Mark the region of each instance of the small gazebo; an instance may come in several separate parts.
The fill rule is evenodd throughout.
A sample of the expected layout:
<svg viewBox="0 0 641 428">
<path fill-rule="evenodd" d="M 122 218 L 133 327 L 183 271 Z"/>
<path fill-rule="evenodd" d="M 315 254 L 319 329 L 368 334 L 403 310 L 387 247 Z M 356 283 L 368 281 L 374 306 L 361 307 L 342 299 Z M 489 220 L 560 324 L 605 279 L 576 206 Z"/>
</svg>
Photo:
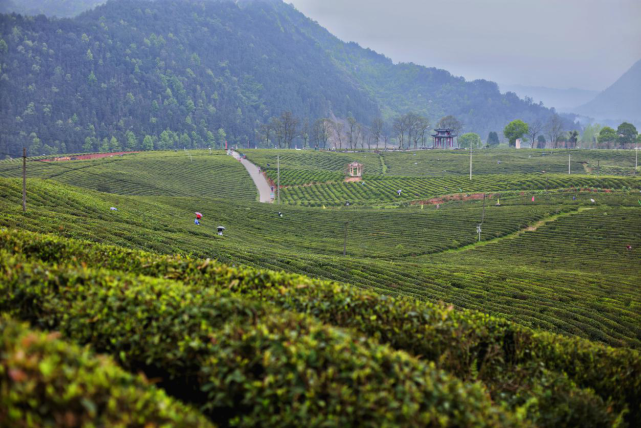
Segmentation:
<svg viewBox="0 0 641 428">
<path fill-rule="evenodd" d="M 363 165 L 357 162 L 353 162 L 348 165 L 348 172 L 350 177 L 362 177 Z"/>
<path fill-rule="evenodd" d="M 434 141 L 433 148 L 450 149 L 456 148 L 456 144 L 455 139 L 457 136 L 453 129 L 447 128 L 442 128 L 440 129 L 435 129 L 436 134 L 432 134 Z"/>
<path fill-rule="evenodd" d="M 363 165 L 357 162 L 353 162 L 348 165 L 347 170 L 347 177 L 345 178 L 345 182 L 358 182 L 362 181 Z"/>
</svg>

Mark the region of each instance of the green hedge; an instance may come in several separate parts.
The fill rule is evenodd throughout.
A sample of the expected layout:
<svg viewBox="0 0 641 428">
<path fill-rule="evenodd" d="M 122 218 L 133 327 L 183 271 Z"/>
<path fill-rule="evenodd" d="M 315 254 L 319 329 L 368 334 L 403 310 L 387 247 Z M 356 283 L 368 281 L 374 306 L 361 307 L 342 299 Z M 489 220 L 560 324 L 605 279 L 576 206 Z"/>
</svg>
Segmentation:
<svg viewBox="0 0 641 428">
<path fill-rule="evenodd" d="M 489 389 L 495 401 L 504 403 L 513 410 L 525 412 L 526 417 L 540 425 L 559 426 L 564 420 L 570 426 L 582 421 L 612 421 L 628 410 L 627 420 L 632 421 L 639 413 L 641 359 L 638 353 L 627 349 L 613 349 L 581 339 L 573 339 L 551 334 L 538 333 L 489 316 L 403 298 L 398 299 L 336 284 L 310 280 L 299 276 L 247 269 L 233 269 L 214 263 L 177 257 L 164 257 L 106 246 L 23 233 L 0 234 L 0 247 L 21 254 L 50 262 L 65 260 L 104 266 L 110 269 L 126 269 L 132 272 L 181 280 L 186 283 L 222 289 L 230 288 L 247 296 L 264 300 L 285 309 L 310 314 L 324 322 L 343 327 L 349 327 L 394 347 L 435 362 L 438 366 L 465 380 L 481 380 Z M 594 389 L 599 397 L 595 397 L 588 389 Z"/>
<path fill-rule="evenodd" d="M 180 282 L 84 268 L 25 262 L 23 258 L 1 251 L 0 309 L 49 329 L 58 329 L 67 337 L 119 357 L 126 368 L 133 371 L 142 370 L 150 377 L 163 379 L 162 386 L 175 396 L 198 405 L 214 422 L 244 426 L 324 425 L 349 426 L 398 425 L 409 426 L 516 426 L 516 418 L 493 405 L 480 385 L 466 384 L 407 354 L 320 323 L 304 315 L 272 308 L 264 303 L 239 297 L 230 291 L 184 285 Z"/>
<path fill-rule="evenodd" d="M 151 386 L 143 379 L 126 373 L 109 358 L 92 354 L 88 349 L 72 345 L 58 338 L 59 334 L 53 333 L 48 334 L 37 332 L 5 316 L 0 316 L 0 426 L 8 427 L 47 426 L 126 426 L 133 427 L 166 426 L 212 426 L 207 420 L 197 412 L 167 397 L 163 391 Z"/>
</svg>

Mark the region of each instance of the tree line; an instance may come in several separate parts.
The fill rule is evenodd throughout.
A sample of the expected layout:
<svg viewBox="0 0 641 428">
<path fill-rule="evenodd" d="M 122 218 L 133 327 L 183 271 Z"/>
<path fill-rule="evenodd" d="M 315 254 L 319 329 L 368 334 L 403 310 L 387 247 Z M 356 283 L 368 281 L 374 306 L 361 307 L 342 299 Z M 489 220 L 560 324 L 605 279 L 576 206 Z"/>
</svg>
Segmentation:
<svg viewBox="0 0 641 428">
<path fill-rule="evenodd" d="M 521 120 L 515 120 L 511 122 L 504 128 L 503 133 L 512 148 L 516 145 L 516 141 L 520 140 L 524 143 L 530 142 L 530 148 L 577 148 L 579 143 L 584 143 L 586 148 L 600 148 L 619 149 L 628 148 L 641 143 L 641 137 L 634 125 L 625 122 L 620 125 L 617 130 L 607 126 L 603 127 L 597 124 L 592 124 L 585 127 L 582 133 L 575 129 L 568 130 L 564 129 L 564 122 L 555 113 L 546 124 L 539 121 L 528 123 Z"/>
</svg>

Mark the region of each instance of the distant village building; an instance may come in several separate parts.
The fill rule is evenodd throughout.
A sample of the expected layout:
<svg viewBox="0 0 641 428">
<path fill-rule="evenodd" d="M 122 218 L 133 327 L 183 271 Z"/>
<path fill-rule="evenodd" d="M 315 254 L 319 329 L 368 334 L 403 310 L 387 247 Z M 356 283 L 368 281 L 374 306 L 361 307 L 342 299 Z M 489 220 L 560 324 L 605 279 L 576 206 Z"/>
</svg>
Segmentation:
<svg viewBox="0 0 641 428">
<path fill-rule="evenodd" d="M 457 144 L 455 140 L 457 136 L 453 129 L 445 128 L 443 129 L 436 129 L 434 130 L 436 133 L 432 135 L 434 143 L 433 144 L 433 148 L 438 149 L 450 149 L 457 148 Z"/>
<path fill-rule="evenodd" d="M 518 138 L 520 139 L 516 139 L 515 146 L 516 149 L 521 149 L 522 139 Z"/>
</svg>

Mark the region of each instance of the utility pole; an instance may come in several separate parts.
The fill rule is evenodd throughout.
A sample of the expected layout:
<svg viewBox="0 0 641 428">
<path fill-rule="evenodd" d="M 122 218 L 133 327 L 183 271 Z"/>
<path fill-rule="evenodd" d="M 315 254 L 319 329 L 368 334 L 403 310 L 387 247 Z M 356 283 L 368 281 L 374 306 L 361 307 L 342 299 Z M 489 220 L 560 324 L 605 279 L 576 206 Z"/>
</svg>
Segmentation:
<svg viewBox="0 0 641 428">
<path fill-rule="evenodd" d="M 343 256 L 346 256 L 346 248 L 348 233 L 348 229 L 349 221 L 346 221 L 344 227 L 344 245 Z"/>
<path fill-rule="evenodd" d="M 568 174 L 571 175 L 571 154 L 569 154 L 568 163 Z"/>
<path fill-rule="evenodd" d="M 472 143 L 470 143 L 470 182 L 472 179 Z"/>
<path fill-rule="evenodd" d="M 26 148 L 23 147 L 23 185 L 22 204 L 23 212 L 27 213 L 26 212 L 26 158 L 27 160 L 26 153 Z"/>
<path fill-rule="evenodd" d="M 279 155 L 277 155 L 277 203 L 280 204 L 280 168 Z"/>
<path fill-rule="evenodd" d="M 635 176 L 637 175 L 638 165 L 638 151 L 639 147 L 637 142 L 635 149 Z"/>
</svg>

